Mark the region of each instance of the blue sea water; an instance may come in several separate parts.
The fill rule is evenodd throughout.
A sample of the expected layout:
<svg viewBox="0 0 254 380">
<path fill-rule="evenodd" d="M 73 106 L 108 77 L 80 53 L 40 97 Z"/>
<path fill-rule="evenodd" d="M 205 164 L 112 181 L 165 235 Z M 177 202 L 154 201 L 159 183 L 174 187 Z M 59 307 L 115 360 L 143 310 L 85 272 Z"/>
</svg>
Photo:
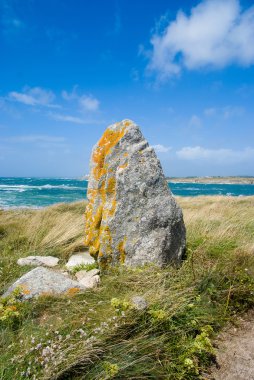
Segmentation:
<svg viewBox="0 0 254 380">
<path fill-rule="evenodd" d="M 0 208 L 4 209 L 26 207 L 39 208 L 62 202 L 69 202 L 78 201 L 86 199 L 87 187 L 88 183 L 84 180 L 65 178 L 10 178 L 0 177 Z M 216 195 L 247 196 L 254 195 L 254 184 L 211 184 L 189 183 L 170 183 L 169 185 L 173 194 L 181 196 Z"/>
</svg>

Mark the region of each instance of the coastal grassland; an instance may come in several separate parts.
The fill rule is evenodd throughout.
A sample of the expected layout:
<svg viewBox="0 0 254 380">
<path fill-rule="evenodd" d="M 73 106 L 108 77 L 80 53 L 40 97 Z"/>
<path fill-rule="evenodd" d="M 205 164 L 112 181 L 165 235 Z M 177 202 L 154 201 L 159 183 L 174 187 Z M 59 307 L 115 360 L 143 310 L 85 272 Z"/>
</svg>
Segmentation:
<svg viewBox="0 0 254 380">
<path fill-rule="evenodd" d="M 154 266 L 131 269 L 117 267 L 102 274 L 101 285 L 98 289 L 69 297 L 44 297 L 21 304 L 11 300 L 18 315 L 9 314 L 5 320 L 0 321 L 0 380 L 6 380 L 27 378 L 44 380 L 49 379 L 196 379 L 205 378 L 210 364 L 216 360 L 212 341 L 227 322 L 254 306 L 254 197 L 178 197 L 178 201 L 182 207 L 187 230 L 187 256 L 181 267 L 160 269 Z M 83 249 L 85 202 L 70 204 L 61 204 L 41 210 L 0 211 L 0 292 L 4 290 L 30 267 L 17 267 L 17 258 L 32 254 L 54 255 L 60 258 L 60 267 L 63 267 L 69 255 Z M 148 307 L 144 312 L 133 309 L 130 298 L 134 295 L 141 295 L 148 301 Z"/>
</svg>

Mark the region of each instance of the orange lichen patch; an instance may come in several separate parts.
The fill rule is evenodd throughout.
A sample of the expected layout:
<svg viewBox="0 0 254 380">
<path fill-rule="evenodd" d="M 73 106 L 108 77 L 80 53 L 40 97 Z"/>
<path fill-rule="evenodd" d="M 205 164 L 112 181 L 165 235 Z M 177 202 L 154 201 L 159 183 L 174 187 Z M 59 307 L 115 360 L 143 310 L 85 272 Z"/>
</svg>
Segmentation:
<svg viewBox="0 0 254 380">
<path fill-rule="evenodd" d="M 124 237 L 124 240 L 119 243 L 118 246 L 119 256 L 119 260 L 121 264 L 124 264 L 126 255 L 125 252 L 126 237 Z"/>
<path fill-rule="evenodd" d="M 125 121 L 124 124 L 126 127 L 132 124 L 131 123 L 130 121 L 129 121 Z"/>
<path fill-rule="evenodd" d="M 114 198 L 111 203 L 111 208 L 112 209 L 108 210 L 108 216 L 112 217 L 113 216 L 114 216 L 116 208 L 117 203 L 115 199 L 116 198 Z"/>
<path fill-rule="evenodd" d="M 107 182 L 106 189 L 106 193 L 109 194 L 113 194 L 115 193 L 116 181 L 114 177 L 111 177 Z"/>
<path fill-rule="evenodd" d="M 75 295 L 81 290 L 79 288 L 75 287 L 68 289 L 67 293 L 66 291 L 67 295 L 73 296 L 71 295 Z"/>
<path fill-rule="evenodd" d="M 123 169 L 127 167 L 128 167 L 128 162 L 124 163 L 124 164 L 119 166 L 119 169 Z"/>
<path fill-rule="evenodd" d="M 27 288 L 28 287 L 24 284 L 21 284 L 20 287 L 23 294 L 28 295 L 32 292 Z"/>
<path fill-rule="evenodd" d="M 17 309 L 17 307 L 13 305 L 9 305 L 11 306 L 8 306 L 5 308 L 11 311 L 16 311 Z"/>
<path fill-rule="evenodd" d="M 109 266 L 112 260 L 112 257 L 101 257 L 100 260 L 100 265 L 101 269 L 106 270 Z"/>
<path fill-rule="evenodd" d="M 86 211 L 86 227 L 85 225 L 86 234 L 85 245 L 89 246 L 89 253 L 96 258 L 99 256 L 101 263 L 102 257 L 105 262 L 107 255 L 109 261 L 111 260 L 112 250 L 112 241 L 110 231 L 106 220 L 114 215 L 116 208 L 116 181 L 113 168 L 109 168 L 108 163 L 105 162 L 107 156 L 117 144 L 125 134 L 126 128 L 130 123 L 126 124 L 121 128 L 121 123 L 117 125 L 120 129 L 116 131 L 109 129 L 105 131 L 92 155 L 92 160 L 94 164 L 93 173 L 94 178 L 97 182 L 98 189 L 88 189 L 88 198 L 89 202 Z M 118 153 L 120 155 L 120 148 Z"/>
<path fill-rule="evenodd" d="M 106 130 L 101 138 L 98 143 L 98 147 L 94 150 L 93 154 L 92 159 L 95 164 L 95 166 L 93 170 L 93 174 L 95 178 L 95 179 L 99 180 L 100 179 L 102 175 L 106 173 L 106 169 L 104 163 L 106 157 L 110 152 L 113 147 L 117 144 L 124 135 L 125 133 L 125 128 L 123 128 L 116 131 L 115 131 L 108 129 Z"/>
<path fill-rule="evenodd" d="M 112 252 L 112 238 L 109 226 L 103 226 L 102 228 L 101 226 L 100 233 L 101 241 L 103 245 L 103 250 L 102 252 L 101 248 L 100 246 L 99 255 L 101 257 L 106 257 L 111 256 Z"/>
<path fill-rule="evenodd" d="M 128 152 L 125 152 L 123 155 L 123 157 L 128 157 Z"/>
</svg>

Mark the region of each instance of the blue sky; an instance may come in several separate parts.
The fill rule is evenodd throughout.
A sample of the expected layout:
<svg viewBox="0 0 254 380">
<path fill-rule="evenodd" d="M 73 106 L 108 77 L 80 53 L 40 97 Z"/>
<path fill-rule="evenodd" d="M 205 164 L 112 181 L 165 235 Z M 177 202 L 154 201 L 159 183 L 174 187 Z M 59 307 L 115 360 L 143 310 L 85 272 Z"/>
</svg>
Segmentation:
<svg viewBox="0 0 254 380">
<path fill-rule="evenodd" d="M 212 175 L 254 175 L 254 9 L 252 1 L 224 0 L 182 1 L 148 0 L 92 0 L 0 0 L 0 176 L 79 176 L 88 172 L 91 149 L 109 124 L 127 118 L 134 120 L 139 125 L 150 144 L 154 146 L 161 161 L 166 175 L 175 176 Z"/>
</svg>

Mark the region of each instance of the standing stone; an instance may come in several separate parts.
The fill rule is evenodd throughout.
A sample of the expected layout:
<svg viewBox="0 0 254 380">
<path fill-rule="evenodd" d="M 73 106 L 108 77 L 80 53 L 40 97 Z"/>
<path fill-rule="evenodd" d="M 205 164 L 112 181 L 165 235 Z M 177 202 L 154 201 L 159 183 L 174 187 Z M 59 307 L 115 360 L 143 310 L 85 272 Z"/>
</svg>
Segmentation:
<svg viewBox="0 0 254 380">
<path fill-rule="evenodd" d="M 132 266 L 141 265 L 147 263 L 154 263 L 162 266 L 172 262 L 179 263 L 185 250 L 185 229 L 182 212 L 172 195 L 163 173 L 161 165 L 153 149 L 144 138 L 138 126 L 128 119 L 109 126 L 93 149 L 90 164 L 90 170 L 88 190 L 88 204 L 86 210 L 86 244 L 89 248 L 89 252 L 99 263 L 102 268 L 120 263 Z"/>
</svg>

